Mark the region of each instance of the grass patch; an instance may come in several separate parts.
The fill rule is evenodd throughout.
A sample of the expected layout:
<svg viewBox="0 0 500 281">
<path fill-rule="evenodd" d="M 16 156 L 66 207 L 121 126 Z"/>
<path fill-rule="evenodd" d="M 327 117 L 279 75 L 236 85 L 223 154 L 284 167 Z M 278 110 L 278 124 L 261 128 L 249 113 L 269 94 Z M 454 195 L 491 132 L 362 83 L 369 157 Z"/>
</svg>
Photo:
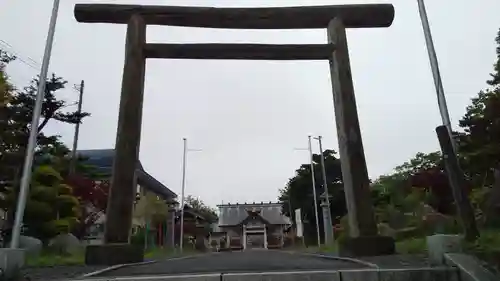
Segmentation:
<svg viewBox="0 0 500 281">
<path fill-rule="evenodd" d="M 466 243 L 466 250 L 474 252 L 474 251 L 485 252 L 500 252 L 500 229 L 482 229 L 480 233 L 480 237 L 473 243 Z"/>
<path fill-rule="evenodd" d="M 465 243 L 465 252 L 469 254 L 473 255 L 477 257 L 486 263 L 485 266 L 500 276 L 500 229 L 481 229 L 481 235 L 478 240 L 473 243 Z"/>
<path fill-rule="evenodd" d="M 85 265 L 85 250 L 83 247 L 82 249 L 72 254 L 64 255 L 52 252 L 48 250 L 44 250 L 38 255 L 28 255 L 26 258 L 26 265 L 30 267 L 41 267 L 64 266 Z M 167 249 L 159 247 L 157 248 L 152 248 L 147 250 L 144 255 L 144 260 L 149 260 L 164 259 L 184 256 L 193 254 L 198 253 L 194 250 L 186 249 L 181 254 L 179 250 L 171 249 Z"/>
<path fill-rule="evenodd" d="M 164 248 L 159 247 L 155 248 L 151 248 L 146 250 L 144 258 L 149 260 L 154 259 L 162 259 L 180 257 L 194 254 L 199 253 L 198 251 L 191 249 L 183 249 L 183 250 L 182 254 L 178 249 Z"/>
<path fill-rule="evenodd" d="M 81 250 L 72 254 L 64 255 L 48 252 L 50 251 L 42 251 L 41 255 L 35 256 L 27 256 L 26 261 L 26 266 L 37 267 L 43 267 L 60 266 L 83 265 L 85 264 L 85 254 L 84 250 Z"/>
<path fill-rule="evenodd" d="M 327 245 L 323 245 L 318 248 L 318 251 L 321 253 L 337 253 L 338 251 L 337 243 L 332 243 L 334 244 Z"/>
<path fill-rule="evenodd" d="M 426 237 L 415 237 L 399 241 L 396 242 L 396 252 L 400 254 L 423 254 L 427 253 Z"/>
<path fill-rule="evenodd" d="M 463 246 L 465 251 L 472 254 L 477 253 L 500 253 L 500 230 L 496 229 L 481 229 L 479 238 L 475 242 L 471 243 L 464 242 Z M 396 242 L 396 249 L 398 253 L 405 254 L 423 254 L 427 253 L 426 237 L 413 237 L 406 239 L 400 240 Z"/>
</svg>

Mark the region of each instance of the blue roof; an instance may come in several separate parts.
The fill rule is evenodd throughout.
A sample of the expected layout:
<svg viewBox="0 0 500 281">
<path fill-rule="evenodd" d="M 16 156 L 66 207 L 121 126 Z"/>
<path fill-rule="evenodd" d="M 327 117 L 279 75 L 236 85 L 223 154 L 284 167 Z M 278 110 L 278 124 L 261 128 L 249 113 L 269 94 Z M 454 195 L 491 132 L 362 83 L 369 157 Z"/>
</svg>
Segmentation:
<svg viewBox="0 0 500 281">
<path fill-rule="evenodd" d="M 77 156 L 85 158 L 85 163 L 96 167 L 98 173 L 111 177 L 112 171 L 113 162 L 115 153 L 114 149 L 94 149 L 90 150 L 77 150 Z M 138 184 L 142 186 L 148 190 L 166 199 L 176 198 L 178 194 L 176 194 L 152 176 L 144 170 L 142 164 L 138 161 L 136 170 L 137 176 Z"/>
<path fill-rule="evenodd" d="M 107 176 L 111 176 L 112 172 L 112 168 L 114 156 L 114 149 L 97 149 L 93 150 L 77 150 L 77 156 L 85 158 L 85 163 L 89 165 L 95 166 L 99 174 L 103 174 Z"/>
</svg>

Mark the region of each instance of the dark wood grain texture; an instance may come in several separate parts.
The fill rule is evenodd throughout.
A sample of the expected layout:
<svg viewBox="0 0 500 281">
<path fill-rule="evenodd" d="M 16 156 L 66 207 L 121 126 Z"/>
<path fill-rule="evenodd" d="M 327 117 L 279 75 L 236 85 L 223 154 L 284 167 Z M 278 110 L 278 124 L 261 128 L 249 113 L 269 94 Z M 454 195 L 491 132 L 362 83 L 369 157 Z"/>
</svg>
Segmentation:
<svg viewBox="0 0 500 281">
<path fill-rule="evenodd" d="M 378 235 L 378 231 L 374 215 L 374 210 L 372 205 L 369 184 L 369 180 L 363 146 L 356 103 L 350 63 L 346 33 L 346 28 L 341 19 L 337 18 L 330 22 L 327 29 L 328 39 L 328 43 L 336 45 L 336 50 L 331 55 L 330 63 L 331 79 L 336 123 L 343 181 L 347 205 L 349 222 L 350 237 L 368 236 L 367 237 Z"/>
<path fill-rule="evenodd" d="M 137 167 L 141 133 L 145 70 L 145 57 L 143 52 L 146 38 L 146 26 L 141 16 L 135 15 L 129 19 L 126 38 L 125 51 L 125 59 L 123 73 L 116 142 L 109 199 L 106 214 L 105 243 L 129 243 L 133 204 L 136 195 L 137 181 L 135 173 Z"/>
<path fill-rule="evenodd" d="M 302 45 L 281 45 L 259 44 L 150 44 L 146 44 L 145 51 L 146 58 L 169 59 L 216 59 L 220 60 L 224 59 L 231 60 L 324 60 L 329 58 L 334 50 L 334 46 L 330 44 Z"/>
<path fill-rule="evenodd" d="M 326 28 L 330 20 L 336 17 L 341 17 L 346 28 L 389 27 L 393 21 L 395 12 L 392 4 L 369 4 L 291 7 L 254 8 L 224 8 L 202 7 L 162 6 L 123 5 L 113 4 L 76 4 L 74 11 L 75 18 L 80 22 L 97 23 L 127 23 L 133 14 L 139 14 L 143 16 L 146 24 L 213 28 L 254 29 L 299 29 Z"/>
</svg>

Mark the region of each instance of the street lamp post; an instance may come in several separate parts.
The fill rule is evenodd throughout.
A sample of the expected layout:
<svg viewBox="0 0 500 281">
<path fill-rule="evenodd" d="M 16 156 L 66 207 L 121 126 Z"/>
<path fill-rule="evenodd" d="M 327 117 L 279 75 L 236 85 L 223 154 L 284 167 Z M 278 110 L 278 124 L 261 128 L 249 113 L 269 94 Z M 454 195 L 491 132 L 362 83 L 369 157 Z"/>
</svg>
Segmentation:
<svg viewBox="0 0 500 281">
<path fill-rule="evenodd" d="M 321 245 L 320 236 L 319 226 L 318 209 L 317 198 L 315 180 L 314 172 L 313 155 L 312 149 L 311 136 L 308 136 L 308 145 L 310 157 L 310 165 L 311 169 L 312 185 L 313 193 L 314 207 L 315 217 L 318 247 Z"/>
<path fill-rule="evenodd" d="M 11 243 L 10 247 L 14 249 L 18 247 L 24 213 L 31 180 L 34 152 L 36 145 L 36 141 L 38 133 L 37 129 L 38 127 L 44 98 L 47 74 L 50 61 L 56 26 L 60 0 L 54 0 L 53 6 L 45 48 L 39 79 L 39 83 L 33 113 L 30 132 L 28 142 L 21 181 L 19 196 L 17 202 L 14 225 L 13 226 Z"/>
<path fill-rule="evenodd" d="M 424 33 L 429 58 L 435 86 L 440 114 L 442 119 L 443 125 L 445 125 L 447 129 L 450 136 L 453 149 L 456 154 L 456 145 L 453 137 L 451 123 L 443 86 L 438 63 L 437 57 L 429 24 L 426 10 L 424 0 L 417 0 L 422 26 Z"/>
<path fill-rule="evenodd" d="M 179 247 L 181 254 L 183 250 L 184 219 L 185 192 L 186 178 L 187 153 L 191 151 L 202 151 L 199 149 L 188 149 L 187 142 L 187 138 L 183 138 L 183 155 L 182 176 L 181 201 L 180 212 L 180 236 Z"/>
<path fill-rule="evenodd" d="M 316 225 L 316 229 L 318 244 L 319 247 L 321 244 L 320 238 L 319 221 L 317 206 L 317 200 L 316 189 L 314 171 L 313 158 L 312 145 L 311 140 L 311 136 L 308 136 L 308 147 L 307 149 L 299 148 L 293 149 L 296 150 L 308 150 L 309 152 L 309 156 L 311 172 L 312 187 L 313 193 L 314 206 L 314 210 Z"/>
</svg>

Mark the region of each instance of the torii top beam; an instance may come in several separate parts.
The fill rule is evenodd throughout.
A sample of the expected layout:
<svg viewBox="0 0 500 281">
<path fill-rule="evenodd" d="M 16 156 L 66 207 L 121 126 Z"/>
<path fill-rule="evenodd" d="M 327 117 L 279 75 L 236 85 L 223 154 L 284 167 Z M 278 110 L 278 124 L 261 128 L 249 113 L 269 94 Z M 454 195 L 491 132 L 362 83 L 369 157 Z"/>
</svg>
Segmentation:
<svg viewBox="0 0 500 281">
<path fill-rule="evenodd" d="M 97 23 L 113 23 L 126 24 L 133 14 L 141 14 L 148 25 L 160 25 L 230 29 L 313 29 L 326 28 L 330 20 L 336 17 L 340 17 L 347 28 L 359 28 L 388 27 L 392 24 L 395 12 L 393 5 L 389 4 L 330 5 L 326 6 L 282 7 L 260 8 L 224 8 L 202 7 L 159 6 L 124 5 L 112 4 L 76 4 L 74 11 L 75 17 L 78 22 Z"/>
</svg>

